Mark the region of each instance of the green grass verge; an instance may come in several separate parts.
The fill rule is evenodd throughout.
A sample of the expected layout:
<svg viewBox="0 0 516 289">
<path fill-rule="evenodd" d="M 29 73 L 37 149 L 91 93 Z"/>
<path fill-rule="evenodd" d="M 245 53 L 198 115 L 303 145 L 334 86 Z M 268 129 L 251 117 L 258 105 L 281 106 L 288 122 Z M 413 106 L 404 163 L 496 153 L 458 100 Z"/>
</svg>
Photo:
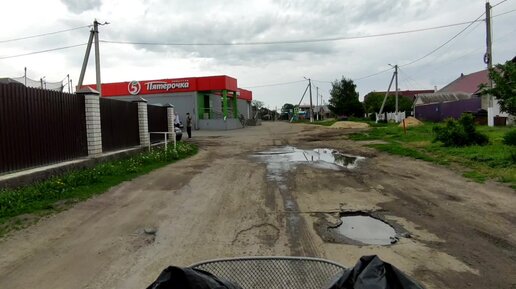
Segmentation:
<svg viewBox="0 0 516 289">
<path fill-rule="evenodd" d="M 72 171 L 35 184 L 15 189 L 0 189 L 0 236 L 13 229 L 21 227 L 43 215 L 64 209 L 68 205 L 104 192 L 111 187 L 176 161 L 194 155 L 197 151 L 197 146 L 183 142 L 178 142 L 176 151 L 171 145 L 166 152 L 163 148 L 156 148 L 148 152 L 143 152 L 136 155 L 113 161 L 109 161 L 98 164 L 94 167 Z"/>
<path fill-rule="evenodd" d="M 503 144 L 503 136 L 511 129 L 507 127 L 492 127 L 480 126 L 476 129 L 489 137 L 489 144 L 485 146 L 451 147 L 444 147 L 440 142 L 433 142 L 435 136 L 431 129 L 438 124 L 429 123 L 425 123 L 417 127 L 410 127 L 405 134 L 402 128 L 395 124 L 385 124 L 375 127 L 368 131 L 354 134 L 349 137 L 354 140 L 383 140 L 388 144 L 376 144 L 371 146 L 379 150 L 398 155 L 410 157 L 436 163 L 443 165 L 452 165 L 462 167 L 464 171 L 463 175 L 468 178 L 481 183 L 488 179 L 492 179 L 501 182 L 508 183 L 511 187 L 516 188 L 516 147 Z"/>
<path fill-rule="evenodd" d="M 303 119 L 301 120 L 293 121 L 293 123 L 300 123 L 317 125 L 326 126 L 330 126 L 337 122 L 337 120 L 336 119 L 332 119 L 318 120 L 320 121 L 315 120 L 312 124 L 309 119 Z"/>
</svg>

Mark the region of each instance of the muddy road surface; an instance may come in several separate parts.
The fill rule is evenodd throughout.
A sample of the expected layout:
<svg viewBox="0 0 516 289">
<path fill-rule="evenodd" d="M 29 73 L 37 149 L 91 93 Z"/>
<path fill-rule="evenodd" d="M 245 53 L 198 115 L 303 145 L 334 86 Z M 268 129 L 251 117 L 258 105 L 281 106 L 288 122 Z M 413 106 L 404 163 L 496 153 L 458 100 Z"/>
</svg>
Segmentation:
<svg viewBox="0 0 516 289">
<path fill-rule="evenodd" d="M 196 156 L 178 162 L 117 186 L 100 196 L 87 200 L 0 240 L 0 288 L 130 288 L 146 288 L 167 265 L 185 266 L 206 259 L 236 256 L 269 255 L 315 256 L 330 259 L 346 266 L 353 266 L 360 256 L 375 254 L 396 266 L 429 288 L 515 288 L 516 280 L 516 198 L 513 189 L 495 183 L 477 184 L 462 177 L 461 173 L 420 161 L 383 154 L 366 147 L 364 143 L 349 141 L 346 135 L 350 130 L 275 122 L 233 131 L 221 132 L 194 131 L 192 142 L 199 144 L 200 150 Z M 376 219 L 387 223 L 396 230 L 397 237 L 389 245 L 368 245 L 340 234 L 338 230 L 343 212 L 354 215 L 368 213 Z"/>
</svg>

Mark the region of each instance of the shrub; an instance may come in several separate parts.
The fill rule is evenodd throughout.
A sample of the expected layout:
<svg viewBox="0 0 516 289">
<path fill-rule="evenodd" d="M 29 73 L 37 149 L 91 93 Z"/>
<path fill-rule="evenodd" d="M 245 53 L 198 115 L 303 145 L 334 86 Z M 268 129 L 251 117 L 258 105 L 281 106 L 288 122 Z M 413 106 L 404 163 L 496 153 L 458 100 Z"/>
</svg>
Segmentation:
<svg viewBox="0 0 516 289">
<path fill-rule="evenodd" d="M 507 145 L 516 146 L 516 129 L 513 129 L 511 130 L 505 134 L 503 139 L 503 143 Z"/>
<path fill-rule="evenodd" d="M 444 126 L 437 126 L 433 128 L 433 132 L 436 134 L 434 141 L 440 141 L 446 146 L 460 147 L 464 146 L 475 145 L 486 145 L 489 141 L 488 137 L 481 133 L 476 131 L 474 121 L 474 117 L 470 114 L 463 114 L 458 121 L 453 119 L 447 119 Z"/>
</svg>

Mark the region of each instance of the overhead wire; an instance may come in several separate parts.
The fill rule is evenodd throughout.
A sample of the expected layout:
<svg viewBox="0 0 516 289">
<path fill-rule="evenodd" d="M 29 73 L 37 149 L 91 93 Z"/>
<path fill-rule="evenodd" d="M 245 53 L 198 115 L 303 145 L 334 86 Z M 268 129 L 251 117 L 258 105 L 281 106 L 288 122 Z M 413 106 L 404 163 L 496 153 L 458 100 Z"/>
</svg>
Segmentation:
<svg viewBox="0 0 516 289">
<path fill-rule="evenodd" d="M 62 30 L 51 32 L 34 35 L 15 38 L 10 39 L 0 40 L 0 43 L 12 42 L 17 41 L 34 38 L 40 37 L 57 34 L 65 32 L 67 32 L 84 28 L 92 26 L 90 25 L 83 25 L 85 26 L 81 26 L 73 28 Z"/>
<path fill-rule="evenodd" d="M 423 56 L 416 59 L 407 63 L 398 66 L 400 67 L 404 67 L 410 65 L 411 65 L 424 59 L 436 52 L 452 41 L 465 31 L 475 23 L 477 21 L 473 21 L 468 25 L 452 37 L 436 48 L 432 50 Z M 485 13 L 484 11 L 476 20 L 480 19 Z"/>
<path fill-rule="evenodd" d="M 31 55 L 44 53 L 48 52 L 61 50 L 78 47 L 82 46 L 87 45 L 87 43 L 84 43 L 80 44 L 72 45 L 61 47 L 37 51 L 26 53 L 14 55 L 4 56 L 0 56 L 0 60 L 6 59 L 19 57 Z"/>
<path fill-rule="evenodd" d="M 389 68 L 384 70 L 371 74 L 357 78 L 353 79 L 354 81 L 358 81 L 372 77 L 389 71 L 393 69 L 395 69 L 391 67 Z"/>
<path fill-rule="evenodd" d="M 371 38 L 413 33 L 426 31 L 446 28 L 469 24 L 480 21 L 478 18 L 473 21 L 469 21 L 438 26 L 416 29 L 375 34 L 355 36 L 341 36 L 325 38 L 289 40 L 275 41 L 240 42 L 221 42 L 217 43 L 213 42 L 197 43 L 186 43 L 179 42 L 175 43 L 159 42 L 149 42 L 127 41 L 108 40 L 104 39 L 100 40 L 100 42 L 105 43 L 115 44 L 138 45 L 161 46 L 235 46 L 258 45 L 269 45 L 292 44 L 312 43 L 321 42 L 325 42 L 345 40 L 350 40 Z"/>
<path fill-rule="evenodd" d="M 255 88 L 266 87 L 279 86 L 291 84 L 303 82 L 307 81 L 305 80 L 299 80 L 297 81 L 293 81 L 277 83 L 269 84 L 258 85 L 248 86 L 243 86 L 243 88 Z"/>
</svg>

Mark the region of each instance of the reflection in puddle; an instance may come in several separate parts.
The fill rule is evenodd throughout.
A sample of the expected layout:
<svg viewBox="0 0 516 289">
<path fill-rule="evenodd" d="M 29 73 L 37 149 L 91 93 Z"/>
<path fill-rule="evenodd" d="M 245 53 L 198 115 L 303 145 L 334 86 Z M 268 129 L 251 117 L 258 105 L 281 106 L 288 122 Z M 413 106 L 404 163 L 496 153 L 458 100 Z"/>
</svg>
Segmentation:
<svg viewBox="0 0 516 289">
<path fill-rule="evenodd" d="M 310 150 L 303 150 L 290 146 L 284 147 L 258 153 L 253 156 L 268 164 L 267 165 L 267 176 L 268 180 L 275 182 L 280 186 L 285 185 L 284 183 L 285 173 L 295 169 L 296 166 L 300 164 L 306 164 L 318 168 L 334 170 L 341 170 L 342 168 L 353 169 L 357 167 L 359 161 L 366 159 L 360 156 L 354 156 L 343 154 L 335 150 L 331 149 L 322 148 Z"/>
<path fill-rule="evenodd" d="M 380 220 L 367 215 L 352 215 L 350 216 L 345 216 L 341 217 L 342 223 L 340 226 L 334 229 L 339 233 L 345 237 L 365 244 L 382 245 L 389 245 L 395 243 L 397 240 L 395 229 L 388 224 Z"/>
<path fill-rule="evenodd" d="M 286 168 L 291 168 L 294 164 L 306 163 L 316 167 L 328 169 L 338 169 L 342 168 L 353 169 L 357 167 L 358 161 L 363 160 L 365 157 L 346 155 L 332 149 L 324 149 L 324 148 L 309 150 L 303 150 L 288 146 L 286 147 L 280 148 L 258 153 L 256 156 L 262 159 L 269 164 L 281 164 L 281 167 Z"/>
</svg>

